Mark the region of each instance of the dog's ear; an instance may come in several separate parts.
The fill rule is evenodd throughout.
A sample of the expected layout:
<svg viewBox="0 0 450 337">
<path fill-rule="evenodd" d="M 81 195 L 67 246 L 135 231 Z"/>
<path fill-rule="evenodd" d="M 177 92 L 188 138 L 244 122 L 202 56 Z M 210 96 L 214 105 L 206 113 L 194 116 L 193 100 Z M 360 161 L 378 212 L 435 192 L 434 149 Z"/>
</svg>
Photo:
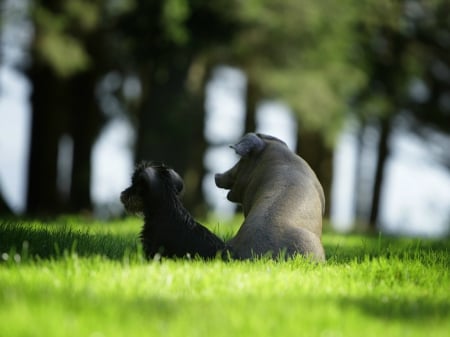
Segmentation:
<svg viewBox="0 0 450 337">
<path fill-rule="evenodd" d="M 169 173 L 172 181 L 174 184 L 177 194 L 181 193 L 184 187 L 184 184 L 182 179 L 177 172 L 172 169 L 169 169 Z"/>
<path fill-rule="evenodd" d="M 252 153 L 256 153 L 261 151 L 265 146 L 265 144 L 264 140 L 254 133 L 248 133 L 236 144 L 229 147 L 233 148 L 238 155 L 244 157 Z"/>
</svg>

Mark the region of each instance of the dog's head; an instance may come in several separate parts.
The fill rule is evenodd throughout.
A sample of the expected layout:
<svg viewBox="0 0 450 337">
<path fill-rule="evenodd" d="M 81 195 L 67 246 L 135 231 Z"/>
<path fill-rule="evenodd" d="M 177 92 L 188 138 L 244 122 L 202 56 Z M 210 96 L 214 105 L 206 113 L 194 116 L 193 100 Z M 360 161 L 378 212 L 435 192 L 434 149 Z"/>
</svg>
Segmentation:
<svg viewBox="0 0 450 337">
<path fill-rule="evenodd" d="M 284 153 L 290 153 L 285 143 L 277 138 L 268 135 L 252 133 L 247 133 L 237 144 L 230 146 L 241 157 L 236 165 L 224 173 L 215 175 L 215 182 L 217 187 L 231 190 L 227 196 L 228 200 L 235 202 L 242 202 L 244 191 L 248 186 L 251 179 L 258 179 L 267 166 L 274 164 L 282 157 Z"/>
<path fill-rule="evenodd" d="M 148 163 L 144 162 L 137 166 L 132 176 L 132 182 L 131 186 L 124 190 L 121 194 L 120 199 L 127 211 L 131 213 L 142 213 L 146 207 L 153 207 L 169 197 L 175 195 L 179 195 L 184 186 L 183 181 L 179 175 L 172 169 L 167 167 L 163 164 Z"/>
</svg>

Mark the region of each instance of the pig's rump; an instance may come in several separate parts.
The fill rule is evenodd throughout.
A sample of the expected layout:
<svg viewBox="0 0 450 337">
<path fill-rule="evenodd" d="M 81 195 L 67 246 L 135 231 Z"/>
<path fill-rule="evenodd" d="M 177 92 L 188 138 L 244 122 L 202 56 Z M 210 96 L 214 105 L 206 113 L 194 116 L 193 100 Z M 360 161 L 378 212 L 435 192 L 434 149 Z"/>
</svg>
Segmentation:
<svg viewBox="0 0 450 337">
<path fill-rule="evenodd" d="M 275 258 L 290 258 L 298 255 L 302 255 L 315 261 L 325 261 L 325 253 L 320 239 L 317 235 L 306 229 L 301 227 L 295 227 L 283 225 L 279 226 L 275 224 L 250 224 L 246 221 L 239 231 L 237 235 L 227 243 L 230 250 L 232 257 L 239 259 L 251 259 L 263 256 L 269 256 Z"/>
</svg>

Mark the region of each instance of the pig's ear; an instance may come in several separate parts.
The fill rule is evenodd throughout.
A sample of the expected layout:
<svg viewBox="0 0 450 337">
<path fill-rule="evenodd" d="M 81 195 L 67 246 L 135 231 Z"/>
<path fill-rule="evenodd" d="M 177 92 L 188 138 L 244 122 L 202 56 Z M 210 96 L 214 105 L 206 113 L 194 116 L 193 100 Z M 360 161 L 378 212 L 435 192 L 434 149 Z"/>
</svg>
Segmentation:
<svg viewBox="0 0 450 337">
<path fill-rule="evenodd" d="M 182 179 L 177 172 L 172 169 L 169 169 L 169 171 L 172 181 L 174 184 L 176 191 L 177 195 L 178 194 L 183 190 L 184 184 Z"/>
<path fill-rule="evenodd" d="M 259 136 L 254 133 L 248 133 L 236 144 L 231 146 L 236 152 L 240 156 L 244 157 L 252 153 L 256 153 L 262 150 L 265 146 L 265 142 Z"/>
</svg>

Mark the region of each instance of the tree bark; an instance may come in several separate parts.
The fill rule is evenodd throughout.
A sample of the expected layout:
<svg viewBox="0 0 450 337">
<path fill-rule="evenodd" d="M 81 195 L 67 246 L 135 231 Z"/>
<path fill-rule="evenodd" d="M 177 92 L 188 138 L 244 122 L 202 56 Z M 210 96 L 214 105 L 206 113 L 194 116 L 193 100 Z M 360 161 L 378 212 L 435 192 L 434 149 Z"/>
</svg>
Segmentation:
<svg viewBox="0 0 450 337">
<path fill-rule="evenodd" d="M 246 91 L 245 114 L 245 133 L 254 132 L 256 131 L 256 114 L 258 101 L 260 97 L 259 92 L 257 86 L 252 79 L 248 78 L 247 86 Z"/>
<path fill-rule="evenodd" d="M 370 230 L 375 231 L 378 225 L 380 212 L 380 203 L 383 190 L 383 183 L 385 174 L 385 170 L 386 164 L 390 154 L 389 143 L 391 132 L 391 117 L 384 117 L 380 122 L 380 133 L 378 145 L 378 155 L 375 172 L 372 203 L 369 221 Z"/>
<path fill-rule="evenodd" d="M 191 211 L 197 217 L 205 217 L 207 213 L 207 206 L 203 194 L 203 178 L 205 175 L 206 171 L 203 160 L 207 146 L 204 136 L 204 124 L 205 116 L 203 95 L 195 99 L 190 108 L 191 114 L 193 120 L 192 123 L 193 129 L 189 141 L 187 150 L 188 158 L 183 176 L 185 183 L 185 189 L 183 197 L 183 201 L 187 209 Z"/>
<path fill-rule="evenodd" d="M 92 158 L 92 149 L 96 139 L 105 121 L 105 118 L 99 108 L 95 94 L 95 87 L 97 83 L 99 75 L 93 69 L 77 75 L 70 81 L 71 103 L 68 108 L 70 111 L 70 130 L 73 140 L 73 160 L 69 201 L 69 211 L 73 212 L 88 211 L 92 211 L 91 186 Z"/>
<path fill-rule="evenodd" d="M 365 144 L 364 138 L 369 127 L 366 121 L 362 121 L 357 132 L 357 145 L 355 163 L 356 166 L 354 180 L 355 178 L 354 196 L 352 201 L 355 207 L 355 217 L 356 223 L 366 226 L 369 222 L 371 207 L 374 175 L 372 174 L 373 168 L 368 169 L 364 154 Z"/>
<path fill-rule="evenodd" d="M 61 203 L 57 187 L 57 166 L 58 144 L 66 123 L 66 117 L 64 105 L 62 104 L 64 87 L 51 70 L 47 67 L 34 64 L 29 73 L 29 78 L 33 88 L 31 96 L 31 105 L 32 109 L 31 122 L 31 131 L 28 170 L 28 184 L 26 208 L 26 213 L 36 215 L 54 214 L 61 209 Z"/>
<path fill-rule="evenodd" d="M 333 165 L 333 152 L 325 143 L 320 133 L 303 129 L 299 127 L 297 143 L 297 151 L 302 158 L 308 163 L 316 174 L 323 188 L 326 202 L 325 212 L 325 216 L 329 218 L 330 212 L 330 206 L 329 208 L 330 200 L 332 179 Z"/>
<path fill-rule="evenodd" d="M 188 71 L 191 64 L 189 57 L 177 62 L 170 62 L 162 66 L 165 70 L 166 75 L 164 79 L 158 78 L 158 73 L 152 72 L 146 84 L 148 95 L 143 103 L 138 120 L 138 134 L 135 161 L 151 161 L 162 162 L 176 170 L 184 178 L 185 188 L 183 194 L 183 200 L 185 207 L 198 216 L 206 215 L 207 210 L 203 195 L 203 178 L 205 174 L 205 169 L 203 165 L 203 159 L 207 145 L 204 136 L 204 121 L 205 117 L 204 100 L 204 82 L 198 91 L 190 92 L 186 87 Z M 207 78 L 208 71 L 203 82 Z"/>
<path fill-rule="evenodd" d="M 143 81 L 146 85 L 147 95 L 142 103 L 138 118 L 138 125 L 136 153 L 135 157 L 137 161 L 159 161 L 172 166 L 182 175 L 187 167 L 189 139 L 192 133 L 193 123 L 189 110 L 185 88 L 187 74 L 190 63 L 183 61 L 179 63 L 174 61 L 169 65 L 158 67 L 150 72 L 142 71 L 143 75 L 149 77 L 149 81 Z"/>
<path fill-rule="evenodd" d="M 14 214 L 14 213 L 3 196 L 3 195 L 0 188 L 0 216 L 10 216 Z"/>
</svg>

